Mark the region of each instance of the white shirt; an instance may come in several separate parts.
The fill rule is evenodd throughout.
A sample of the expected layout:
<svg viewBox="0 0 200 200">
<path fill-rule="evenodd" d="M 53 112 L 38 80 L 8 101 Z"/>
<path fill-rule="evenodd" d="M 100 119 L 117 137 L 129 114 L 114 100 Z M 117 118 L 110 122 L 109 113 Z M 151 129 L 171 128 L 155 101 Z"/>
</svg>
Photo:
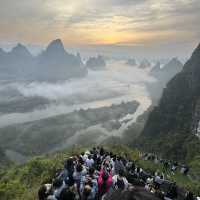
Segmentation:
<svg viewBox="0 0 200 200">
<path fill-rule="evenodd" d="M 86 162 L 86 166 L 90 168 L 90 166 L 91 168 L 94 163 L 94 160 L 92 159 L 86 159 L 85 164 Z"/>
<path fill-rule="evenodd" d="M 88 159 L 88 155 L 86 154 L 84 154 L 84 156 L 82 158 L 84 162 Z"/>
<path fill-rule="evenodd" d="M 159 177 L 161 176 L 156 176 L 155 178 L 155 182 L 161 184 L 162 184 L 164 180 Z"/>
</svg>

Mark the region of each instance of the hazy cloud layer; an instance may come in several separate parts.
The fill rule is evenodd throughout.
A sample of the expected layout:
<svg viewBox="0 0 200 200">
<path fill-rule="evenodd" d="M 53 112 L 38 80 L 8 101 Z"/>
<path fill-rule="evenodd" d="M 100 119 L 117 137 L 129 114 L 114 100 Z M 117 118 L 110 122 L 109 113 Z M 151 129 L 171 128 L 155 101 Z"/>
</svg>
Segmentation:
<svg viewBox="0 0 200 200">
<path fill-rule="evenodd" d="M 18 1 L 8 0 L 0 0 L 0 41 L 23 41 L 27 43 L 46 43 L 50 40 L 57 37 L 61 38 L 69 45 L 116 45 L 135 46 L 139 45 L 150 46 L 163 45 L 163 43 L 170 43 L 176 47 L 176 43 L 181 43 L 188 44 L 190 47 L 196 45 L 200 36 L 199 26 L 200 12 L 200 4 L 199 0 L 146 0 L 72 0 L 22 0 Z"/>
</svg>

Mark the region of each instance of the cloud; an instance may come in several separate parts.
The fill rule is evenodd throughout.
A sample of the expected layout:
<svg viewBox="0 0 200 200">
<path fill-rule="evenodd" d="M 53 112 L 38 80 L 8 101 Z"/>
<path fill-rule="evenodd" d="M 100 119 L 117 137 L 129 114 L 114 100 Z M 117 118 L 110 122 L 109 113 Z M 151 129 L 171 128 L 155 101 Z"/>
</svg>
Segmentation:
<svg viewBox="0 0 200 200">
<path fill-rule="evenodd" d="M 161 1 L 153 0 L 83 0 L 28 0 L 30 1 L 22 0 L 15 2 L 11 0 L 0 0 L 0 29 L 1 27 L 0 38 L 1 41 L 18 40 L 30 43 L 46 43 L 53 39 L 58 37 L 64 40 L 66 44 L 74 45 L 103 44 L 116 44 L 123 43 L 125 44 L 129 42 L 133 44 L 154 44 L 157 37 L 157 43 L 162 44 L 165 39 L 173 44 L 176 40 L 193 44 L 199 40 L 200 33 L 198 23 L 199 25 L 200 11 L 199 13 L 200 5 L 199 0 L 159 0 Z M 147 35 L 154 35 L 153 39 Z M 141 38 L 141 35 L 146 36 Z"/>
</svg>

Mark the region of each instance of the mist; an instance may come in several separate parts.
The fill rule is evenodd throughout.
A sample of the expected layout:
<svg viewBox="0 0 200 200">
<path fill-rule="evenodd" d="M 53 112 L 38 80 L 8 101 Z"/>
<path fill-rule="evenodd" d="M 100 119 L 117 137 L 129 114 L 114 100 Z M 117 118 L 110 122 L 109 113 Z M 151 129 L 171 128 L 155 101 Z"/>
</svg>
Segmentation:
<svg viewBox="0 0 200 200">
<path fill-rule="evenodd" d="M 2 138 L 1 145 L 5 152 L 7 157 L 14 162 L 21 162 L 25 161 L 34 155 L 39 155 L 56 151 L 71 147 L 74 145 L 86 145 L 106 143 L 113 137 L 122 142 L 126 142 L 128 129 L 135 127 L 134 132 L 131 138 L 137 137 L 141 132 L 146 120 L 138 121 L 138 119 L 143 119 L 151 106 L 158 104 L 162 92 L 167 83 L 176 73 L 180 72 L 183 66 L 178 58 L 166 59 L 148 59 L 143 57 L 137 58 L 132 56 L 127 59 L 121 58 L 107 57 L 103 55 L 97 55 L 83 59 L 80 54 L 71 54 L 65 50 L 61 40 L 58 39 L 51 42 L 43 52 L 35 57 L 30 54 L 25 46 L 19 44 L 9 52 L 3 52 L 1 56 L 6 61 L 0 64 L 0 70 L 2 73 L 0 77 L 0 137 Z M 16 55 L 20 54 L 20 60 Z"/>
<path fill-rule="evenodd" d="M 0 124 L 2 140 L 1 145 L 10 159 L 17 158 L 14 162 L 28 159 L 31 155 L 33 150 L 35 155 L 39 155 L 71 147 L 76 144 L 82 144 L 89 145 L 94 143 L 98 144 L 106 142 L 112 137 L 125 141 L 126 139 L 126 133 L 130 127 L 135 126 L 137 130 L 133 135 L 134 138 L 141 132 L 145 122 L 139 123 L 138 119 L 142 117 L 151 106 L 158 103 L 163 89 L 171 78 L 182 69 L 182 64 L 177 58 L 169 59 L 148 59 L 143 57 L 135 58 L 132 56 L 127 59 L 108 57 L 102 55 L 90 56 L 84 60 L 79 53 L 75 54 L 71 54 L 66 51 L 61 40 L 57 39 L 51 42 L 38 56 L 32 56 L 25 46 L 19 44 L 8 52 L 1 51 L 0 71 L 2 72 L 0 78 Z M 46 137 L 50 138 L 46 143 Z M 11 139 L 7 140 L 10 135 Z"/>
<path fill-rule="evenodd" d="M 135 67 L 127 66 L 124 61 L 117 61 L 113 60 L 108 62 L 105 70 L 101 71 L 89 71 L 87 76 L 82 78 L 73 78 L 69 80 L 54 83 L 44 82 L 10 82 L 0 86 L 0 93 L 5 92 L 4 90 L 6 90 L 8 98 L 4 97 L 4 101 L 12 100 L 15 104 L 15 98 L 25 98 L 30 99 L 35 97 L 47 99 L 49 103 L 43 105 L 41 109 L 35 109 L 34 107 L 32 112 L 16 113 L 1 113 L 0 120 L 0 127 L 16 123 L 21 123 L 29 121 L 32 121 L 66 113 L 81 109 L 94 108 L 109 106 L 113 104 L 119 104 L 123 101 L 124 102 L 136 100 L 140 103 L 143 111 L 151 104 L 151 101 L 147 90 L 146 85 L 157 81 L 149 75 L 149 70 L 142 70 Z M 15 94 L 13 95 L 9 94 L 9 90 Z"/>
</svg>

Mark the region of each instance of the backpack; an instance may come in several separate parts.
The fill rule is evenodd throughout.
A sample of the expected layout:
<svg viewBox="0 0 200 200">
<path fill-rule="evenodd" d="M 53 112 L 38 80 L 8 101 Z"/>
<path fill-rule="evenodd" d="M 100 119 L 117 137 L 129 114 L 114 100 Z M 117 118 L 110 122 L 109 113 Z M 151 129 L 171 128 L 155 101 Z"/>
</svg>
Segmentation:
<svg viewBox="0 0 200 200">
<path fill-rule="evenodd" d="M 116 187 L 117 185 L 118 189 L 122 189 L 122 191 L 125 187 L 125 184 L 123 179 L 121 179 L 117 178 Z"/>
</svg>

